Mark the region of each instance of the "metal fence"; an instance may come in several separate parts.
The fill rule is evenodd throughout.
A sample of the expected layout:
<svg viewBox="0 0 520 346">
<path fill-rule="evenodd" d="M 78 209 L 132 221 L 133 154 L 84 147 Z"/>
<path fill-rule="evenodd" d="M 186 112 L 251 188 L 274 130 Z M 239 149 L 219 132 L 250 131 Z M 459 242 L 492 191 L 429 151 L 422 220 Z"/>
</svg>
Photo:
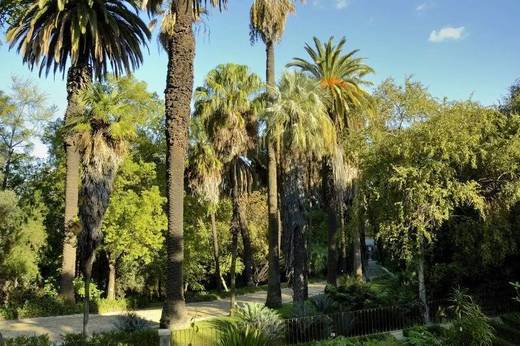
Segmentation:
<svg viewBox="0 0 520 346">
<path fill-rule="evenodd" d="M 328 339 L 332 337 L 342 336 L 349 337 L 374 335 L 409 328 L 423 323 L 423 309 L 421 304 L 408 304 L 334 313 L 288 319 L 284 320 L 285 332 L 284 344 L 289 345 L 299 344 Z M 214 346 L 220 333 L 215 329 L 210 327 L 204 327 L 173 331 L 172 346 Z M 475 302 L 479 304 L 483 312 L 490 316 L 494 316 L 520 310 L 512 302 L 510 296 L 497 294 L 493 297 L 474 297 Z M 449 320 L 449 313 L 452 302 L 446 299 L 432 301 L 428 303 L 431 319 L 435 322 L 444 322 Z"/>
</svg>

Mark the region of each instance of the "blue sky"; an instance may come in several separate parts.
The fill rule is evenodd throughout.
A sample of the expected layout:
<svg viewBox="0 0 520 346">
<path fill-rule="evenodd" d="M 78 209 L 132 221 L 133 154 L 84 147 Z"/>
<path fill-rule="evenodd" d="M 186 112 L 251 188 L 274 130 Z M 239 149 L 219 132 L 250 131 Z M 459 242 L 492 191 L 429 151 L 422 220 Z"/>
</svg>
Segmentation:
<svg viewBox="0 0 520 346">
<path fill-rule="evenodd" d="M 401 82 L 406 75 L 411 75 L 428 87 L 435 96 L 453 99 L 466 99 L 470 97 L 486 105 L 494 104 L 506 93 L 506 89 L 515 79 L 520 78 L 520 0 L 312 0 L 307 0 L 304 5 L 298 4 L 297 12 L 289 18 L 285 35 L 276 49 L 276 63 L 278 76 L 286 63 L 296 56 L 305 57 L 304 44 L 316 36 L 323 40 L 331 36 L 347 38 L 347 49 L 360 49 L 360 54 L 377 72 L 370 78 L 376 83 L 390 76 Z M 252 46 L 249 41 L 249 0 L 229 0 L 228 8 L 223 14 L 213 11 L 197 34 L 197 50 L 195 66 L 195 86 L 200 85 L 206 73 L 218 64 L 230 62 L 246 64 L 263 77 L 265 61 L 264 47 L 262 42 Z M 38 78 L 37 71 L 31 73 L 21 62 L 21 58 L 4 43 L 0 48 L 0 78 L 3 90 L 7 89 L 10 75 L 16 75 L 33 79 L 49 96 L 50 101 L 63 110 L 65 103 L 65 84 L 60 75 Z M 162 94 L 165 82 L 166 54 L 160 51 L 154 39 L 145 55 L 144 65 L 134 74 L 137 78 L 145 80 L 153 91 Z"/>
</svg>

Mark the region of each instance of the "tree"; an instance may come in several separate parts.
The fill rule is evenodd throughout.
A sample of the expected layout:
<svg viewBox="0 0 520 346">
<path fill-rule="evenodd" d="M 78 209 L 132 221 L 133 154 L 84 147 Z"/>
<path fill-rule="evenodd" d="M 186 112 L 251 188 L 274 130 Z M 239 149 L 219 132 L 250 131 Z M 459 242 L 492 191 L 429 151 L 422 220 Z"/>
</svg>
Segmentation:
<svg viewBox="0 0 520 346">
<path fill-rule="evenodd" d="M 69 123 L 69 132 L 76 134 L 82 168 L 82 182 L 80 192 L 79 217 L 81 222 L 74 226 L 81 229 L 79 241 L 80 269 L 84 277 L 85 287 L 83 334 L 87 335 L 89 308 L 89 291 L 92 268 L 96 253 L 102 238 L 101 227 L 113 189 L 114 178 L 128 147 L 128 141 L 136 136 L 136 126 L 146 115 L 149 109 L 151 97 L 146 91 L 146 84 L 142 82 L 137 82 L 131 78 L 118 79 L 110 78 L 107 83 L 93 85 L 80 95 L 80 104 Z"/>
<path fill-rule="evenodd" d="M 252 43 L 256 42 L 259 38 L 263 41 L 266 47 L 266 81 L 268 88 L 267 92 L 272 93 L 271 89 L 275 88 L 276 81 L 275 72 L 275 59 L 274 46 L 281 38 L 285 29 L 287 16 L 295 11 L 295 5 L 293 0 L 254 0 L 250 12 L 250 34 Z M 278 198 L 277 167 L 275 145 L 273 138 L 267 138 L 268 174 L 268 186 L 269 240 L 269 266 L 268 289 L 266 301 L 266 307 L 275 308 L 282 306 L 280 279 L 280 266 L 279 262 L 280 252 L 278 239 L 280 232 L 278 220 L 279 217 Z"/>
<path fill-rule="evenodd" d="M 142 3 L 143 7 L 153 14 L 163 12 L 161 6 L 167 7 L 166 13 L 174 19 L 166 32 L 163 31 L 165 47 L 168 55 L 168 65 L 166 78 L 165 99 L 165 112 L 167 155 L 167 199 L 168 231 L 166 240 L 168 256 L 167 273 L 167 296 L 163 309 L 160 325 L 165 328 L 173 326 L 185 319 L 185 307 L 183 287 L 183 215 L 184 181 L 185 159 L 187 152 L 188 129 L 193 88 L 193 69 L 195 49 L 195 42 L 193 30 L 194 22 L 202 10 L 203 0 L 179 0 L 173 1 L 149 0 Z M 226 4 L 227 0 L 208 0 L 212 5 L 221 7 Z"/>
<path fill-rule="evenodd" d="M 118 265 L 123 262 L 138 262 L 146 266 L 153 260 L 155 252 L 159 251 L 164 243 L 163 232 L 166 228 L 166 216 L 163 209 L 165 202 L 165 198 L 161 196 L 158 187 L 152 184 L 155 179 L 155 167 L 154 163 L 136 162 L 127 157 L 123 162 L 114 183 L 114 190 L 102 225 L 103 241 L 102 247 L 107 256 L 109 267 L 109 274 L 107 288 L 107 299 L 115 299 Z"/>
<path fill-rule="evenodd" d="M 65 73 L 65 69 L 70 59 L 70 65 L 67 76 L 67 108 L 65 114 L 65 122 L 69 122 L 70 114 L 75 112 L 78 105 L 75 100 L 76 96 L 91 83 L 92 75 L 100 80 L 106 75 L 109 65 L 116 75 L 131 71 L 140 65 L 142 58 L 141 47 L 150 36 L 149 30 L 137 14 L 135 3 L 131 0 L 90 1 L 86 0 L 45 0 L 33 3 L 12 23 L 7 32 L 7 39 L 11 48 L 15 47 L 31 70 L 39 64 L 40 73 L 59 72 Z M 79 181 L 79 155 L 72 135 L 65 139 L 66 165 L 64 238 L 61 283 L 61 294 L 66 300 L 74 301 L 74 295 L 72 281 L 75 274 L 76 250 L 76 236 L 72 229 L 77 212 Z"/>
<path fill-rule="evenodd" d="M 190 168 L 189 173 L 191 189 L 199 196 L 202 202 L 207 202 L 211 221 L 213 253 L 215 264 L 215 280 L 217 284 L 217 289 L 220 291 L 225 284 L 221 272 L 219 256 L 219 246 L 216 219 L 216 214 L 220 197 L 220 193 L 222 178 L 222 163 L 218 158 L 210 143 L 208 141 L 207 136 L 201 127 L 202 125 L 195 118 L 192 122 L 191 131 L 194 143 L 191 148 L 190 155 Z"/>
<path fill-rule="evenodd" d="M 244 250 L 245 277 L 248 284 L 252 283 L 253 260 L 250 236 L 248 229 L 246 214 L 247 196 L 252 187 L 252 177 L 250 163 L 246 158 L 247 153 L 253 146 L 253 139 L 256 134 L 256 120 L 255 99 L 259 94 L 263 85 L 259 77 L 249 71 L 248 67 L 243 65 L 229 64 L 219 66 L 208 73 L 203 87 L 198 87 L 196 93 L 195 116 L 200 118 L 208 138 L 218 157 L 224 166 L 224 173 L 229 183 L 231 196 L 233 203 L 233 215 L 231 226 L 233 259 L 236 255 L 238 231 L 242 235 Z M 232 263 L 231 274 L 232 307 L 234 304 L 234 290 L 235 286 L 234 269 Z"/>
<path fill-rule="evenodd" d="M 332 37 L 324 44 L 318 39 L 314 37 L 314 48 L 307 43 L 305 49 L 311 60 L 296 58 L 286 66 L 298 68 L 318 81 L 326 93 L 328 113 L 339 133 L 343 132 L 343 128 L 352 128 L 357 121 L 351 116 L 354 109 L 364 107 L 370 104 L 369 94 L 361 87 L 369 83 L 364 79 L 366 75 L 373 72 L 372 68 L 363 63 L 363 59 L 355 56 L 359 50 L 354 50 L 347 53 L 342 53 L 347 39 L 343 38 L 335 45 Z M 339 187 L 345 184 L 345 175 L 340 171 L 345 168 L 342 156 L 342 150 L 338 149 L 334 158 L 328 157 L 324 158 L 322 172 L 323 170 L 324 201 L 328 215 L 328 249 L 327 282 L 336 286 L 337 268 L 337 212 Z"/>
<path fill-rule="evenodd" d="M 46 101 L 46 95 L 40 91 L 28 80 L 23 80 L 13 77 L 11 86 L 12 92 L 10 96 L 2 96 L 0 93 L 0 152 L 4 158 L 5 162 L 3 170 L 2 190 L 7 189 L 11 178 L 13 165 L 16 165 L 16 161 L 22 158 L 32 146 L 32 139 L 36 136 L 42 135 L 40 130 L 42 122 L 48 120 L 53 114 L 56 108 L 47 106 Z"/>
<path fill-rule="evenodd" d="M 298 306 L 303 307 L 305 286 L 304 273 L 306 254 L 305 234 L 306 230 L 306 211 L 309 207 L 308 202 L 308 192 L 305 188 L 305 163 L 308 158 L 320 159 L 324 155 L 330 155 L 336 149 L 336 131 L 334 125 L 328 116 L 326 106 L 323 100 L 323 94 L 317 82 L 300 73 L 285 73 L 281 79 L 275 103 L 267 110 L 268 114 L 270 135 L 280 141 L 285 160 L 284 168 L 285 186 L 283 196 L 285 208 L 284 212 L 285 230 L 289 233 L 292 240 L 291 244 L 286 245 L 289 249 L 286 253 L 287 264 L 293 267 L 293 300 Z"/>
</svg>

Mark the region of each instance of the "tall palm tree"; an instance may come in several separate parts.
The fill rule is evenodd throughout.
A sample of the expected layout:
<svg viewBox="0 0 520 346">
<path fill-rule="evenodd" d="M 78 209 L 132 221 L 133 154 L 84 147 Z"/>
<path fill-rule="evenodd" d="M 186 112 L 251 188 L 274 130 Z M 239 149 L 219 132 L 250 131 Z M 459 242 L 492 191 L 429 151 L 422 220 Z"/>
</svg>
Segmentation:
<svg viewBox="0 0 520 346">
<path fill-rule="evenodd" d="M 356 57 L 358 50 L 354 50 L 347 53 L 342 52 L 347 40 L 343 37 L 336 45 L 332 36 L 324 45 L 319 39 L 315 37 L 313 47 L 306 43 L 305 49 L 311 59 L 294 58 L 287 66 L 297 68 L 317 80 L 327 95 L 327 111 L 339 134 L 346 128 L 353 127 L 356 122 L 351 115 L 353 109 L 365 106 L 370 103 L 370 96 L 362 87 L 370 83 L 364 79 L 368 74 L 373 72 L 372 68 L 364 63 L 362 58 Z M 323 161 L 323 170 L 324 202 L 326 206 L 328 217 L 328 245 L 327 280 L 329 284 L 336 285 L 337 271 L 337 211 L 338 197 L 341 193 L 340 187 L 345 184 L 345 176 L 342 172 L 344 165 L 340 143 L 337 143 L 338 149 L 334 158 L 326 157 Z"/>
<path fill-rule="evenodd" d="M 76 101 L 79 106 L 70 114 L 69 131 L 76 139 L 82 168 L 79 210 L 79 215 L 81 231 L 79 239 L 80 268 L 84 278 L 85 288 L 83 334 L 87 336 L 87 330 L 89 310 L 89 290 L 93 264 L 97 248 L 100 244 L 102 235 L 101 227 L 113 188 L 113 184 L 119 165 L 122 160 L 128 145 L 128 141 L 136 136 L 136 126 L 144 117 L 149 105 L 149 97 L 144 83 L 135 83 L 130 77 L 119 80 L 110 78 L 108 83 L 93 85 L 79 94 Z"/>
<path fill-rule="evenodd" d="M 141 45 L 145 45 L 150 35 L 146 25 L 139 17 L 133 0 L 43 0 L 33 2 L 27 9 L 10 27 L 7 32 L 7 39 L 11 48 L 15 47 L 22 56 L 24 61 L 31 69 L 39 65 L 39 72 L 46 74 L 60 72 L 64 75 L 68 63 L 70 63 L 67 75 L 67 108 L 65 114 L 65 122 L 69 121 L 70 115 L 76 107 L 75 97 L 92 82 L 92 75 L 100 80 L 110 67 L 116 75 L 126 72 L 130 72 L 142 63 Z M 61 278 L 61 294 L 66 300 L 74 301 L 74 292 L 72 282 L 75 274 L 76 248 L 75 220 L 78 211 L 79 169 L 79 156 L 73 135 L 64 138 L 66 157 L 64 238 Z"/>
<path fill-rule="evenodd" d="M 256 114 L 255 103 L 263 84 L 258 76 L 250 72 L 247 66 L 232 64 L 218 65 L 217 68 L 209 72 L 203 87 L 197 88 L 195 95 L 195 115 L 202 121 L 209 140 L 219 159 L 224 165 L 224 174 L 228 177 L 233 203 L 233 213 L 231 229 L 232 236 L 233 264 L 236 257 L 236 250 L 238 231 L 242 235 L 244 250 L 245 279 L 248 283 L 252 278 L 252 247 L 247 224 L 246 211 L 247 195 L 251 188 L 251 170 L 245 157 L 248 151 L 253 148 L 253 140 L 256 135 Z M 235 286 L 234 269 L 232 264 L 231 275 L 232 307 L 234 304 L 234 290 Z"/>
<path fill-rule="evenodd" d="M 332 121 L 327 114 L 327 108 L 323 98 L 323 92 L 317 82 L 301 73 L 285 73 L 281 79 L 275 103 L 268 109 L 269 129 L 273 137 L 279 139 L 284 154 L 285 186 L 283 196 L 284 202 L 285 229 L 292 241 L 287 246 L 286 257 L 287 265 L 293 268 L 293 300 L 297 306 L 302 307 L 305 297 L 305 274 L 304 274 L 306 254 L 305 236 L 306 228 L 305 211 L 308 207 L 307 198 L 309 192 L 305 188 L 305 166 L 308 159 L 315 158 L 319 159 L 324 155 L 331 155 L 336 148 L 336 130 Z"/>
<path fill-rule="evenodd" d="M 163 31 L 163 41 L 167 52 L 168 60 L 165 93 L 165 114 L 167 153 L 167 201 L 168 230 L 166 239 L 167 255 L 167 265 L 166 298 L 160 323 L 161 327 L 169 327 L 185 320 L 185 309 L 183 277 L 184 246 L 183 241 L 183 211 L 185 158 L 187 151 L 187 137 L 193 88 L 193 69 L 195 49 L 193 26 L 197 18 L 203 9 L 202 4 L 209 3 L 220 8 L 226 4 L 228 0 L 144 0 L 141 5 L 152 14 L 163 13 L 166 6 L 170 20 L 169 30 Z"/>
<path fill-rule="evenodd" d="M 275 59 L 274 46 L 281 38 L 284 32 L 286 23 L 287 16 L 295 11 L 295 7 L 294 0 L 254 0 L 250 12 L 250 34 L 252 43 L 256 42 L 259 38 L 263 41 L 266 47 L 266 81 L 268 88 L 268 92 L 275 88 L 276 81 L 275 74 Z M 276 308 L 282 305 L 280 278 L 280 271 L 279 258 L 280 252 L 278 239 L 280 232 L 278 220 L 279 216 L 278 203 L 277 166 L 275 147 L 274 141 L 268 137 L 267 142 L 268 166 L 268 208 L 269 220 L 268 224 L 269 230 L 269 249 L 268 260 L 269 264 L 268 287 L 266 306 L 272 308 Z"/>
<path fill-rule="evenodd" d="M 216 213 L 220 197 L 223 164 L 217 156 L 211 145 L 208 141 L 207 136 L 201 127 L 202 125 L 197 119 L 193 119 L 190 128 L 191 138 L 194 143 L 191 147 L 189 160 L 190 166 L 189 173 L 190 187 L 199 197 L 209 205 L 209 212 L 211 221 L 211 225 L 213 245 L 213 255 L 215 263 L 215 280 L 219 291 L 225 286 L 225 282 L 222 277 L 220 266 L 218 236 L 216 226 Z"/>
</svg>

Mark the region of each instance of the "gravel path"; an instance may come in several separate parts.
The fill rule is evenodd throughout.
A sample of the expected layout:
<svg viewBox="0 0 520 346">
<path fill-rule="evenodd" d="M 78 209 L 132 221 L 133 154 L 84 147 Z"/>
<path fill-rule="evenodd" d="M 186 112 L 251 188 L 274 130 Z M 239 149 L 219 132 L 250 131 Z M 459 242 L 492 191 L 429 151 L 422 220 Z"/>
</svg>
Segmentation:
<svg viewBox="0 0 520 346">
<path fill-rule="evenodd" d="M 4 338 L 9 338 L 24 335 L 33 335 L 48 334 L 52 341 L 60 341 L 62 334 L 73 333 L 80 333 L 82 329 L 82 314 L 58 316 L 34 318 L 17 320 L 10 320 L 0 321 L 0 331 Z M 190 303 L 187 304 L 188 323 L 195 320 L 201 320 L 217 316 L 227 315 L 229 311 L 229 299 L 221 299 L 213 301 Z M 109 331 L 114 329 L 114 323 L 120 315 L 125 313 L 102 314 L 90 314 L 89 325 L 89 331 L 93 333 L 99 333 Z M 250 302 L 264 304 L 266 297 L 266 291 L 257 291 L 259 292 L 245 294 L 237 297 L 237 301 L 240 303 Z M 134 312 L 140 316 L 158 325 L 161 314 L 161 309 L 157 308 L 149 308 L 151 309 L 138 310 Z M 309 285 L 309 296 L 317 295 L 324 292 L 325 283 L 314 283 Z M 292 290 L 285 287 L 282 291 L 282 298 L 284 303 L 292 301 Z"/>
</svg>

